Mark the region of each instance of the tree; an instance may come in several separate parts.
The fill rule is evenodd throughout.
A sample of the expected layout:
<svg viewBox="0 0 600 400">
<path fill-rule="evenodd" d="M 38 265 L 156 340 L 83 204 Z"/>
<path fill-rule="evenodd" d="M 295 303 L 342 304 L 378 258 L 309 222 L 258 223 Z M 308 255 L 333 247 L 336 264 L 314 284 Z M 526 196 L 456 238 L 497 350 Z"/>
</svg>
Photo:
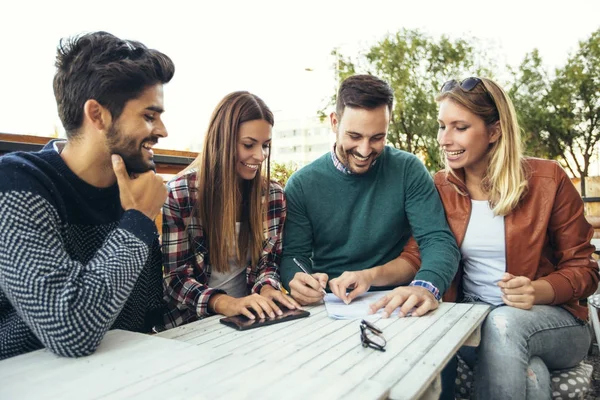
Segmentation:
<svg viewBox="0 0 600 400">
<path fill-rule="evenodd" d="M 568 59 L 564 67 L 556 69 L 554 78 L 549 78 L 543 69 L 540 55 L 535 51 L 528 55 L 515 74 L 515 84 L 511 90 L 519 118 L 525 133 L 526 148 L 531 154 L 559 159 L 572 175 L 581 178 L 581 193 L 585 197 L 585 182 L 596 146 L 600 140 L 600 29 L 592 33 L 587 41 L 580 41 L 578 51 Z"/>
<path fill-rule="evenodd" d="M 482 67 L 486 59 L 482 54 L 476 53 L 474 40 L 459 39 L 452 42 L 446 35 L 436 40 L 416 30 L 403 29 L 382 39 L 374 45 L 364 54 L 360 54 L 354 59 L 345 56 L 335 49 L 331 53 L 336 59 L 336 71 L 340 81 L 356 73 L 368 73 L 386 80 L 394 90 L 395 102 L 387 138 L 389 145 L 420 155 L 430 171 L 436 171 L 442 167 L 437 139 L 437 105 L 434 100 L 443 82 L 451 78 L 459 79 L 473 75 L 491 75 L 491 70 Z M 333 96 L 329 105 L 335 104 L 335 96 Z M 325 116 L 324 110 L 320 110 L 321 117 Z"/>
<path fill-rule="evenodd" d="M 281 185 L 281 186 L 285 187 L 286 184 L 290 176 L 298 169 L 297 166 L 291 163 L 283 163 L 271 162 L 270 169 L 271 179 L 275 181 Z"/>
</svg>

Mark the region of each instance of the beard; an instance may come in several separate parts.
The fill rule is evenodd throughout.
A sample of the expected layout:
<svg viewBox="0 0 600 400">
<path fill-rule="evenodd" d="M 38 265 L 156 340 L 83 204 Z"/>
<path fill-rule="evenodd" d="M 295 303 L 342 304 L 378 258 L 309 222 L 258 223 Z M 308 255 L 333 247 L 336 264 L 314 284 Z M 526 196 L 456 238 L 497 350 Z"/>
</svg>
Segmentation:
<svg viewBox="0 0 600 400">
<path fill-rule="evenodd" d="M 136 139 L 123 133 L 113 124 L 107 133 L 106 143 L 110 153 L 119 155 L 123 160 L 129 174 L 140 174 L 151 170 L 156 172 L 156 167 L 152 158 L 146 160 L 143 153 L 142 144 L 147 142 L 158 143 L 158 136 L 149 136 L 138 143 Z"/>
<path fill-rule="evenodd" d="M 365 171 L 360 171 L 356 169 L 351 160 L 352 154 L 355 154 L 361 157 L 363 156 L 357 152 L 353 150 L 348 151 L 338 144 L 336 144 L 335 152 L 338 159 L 349 171 L 355 174 L 363 174 L 369 171 L 373 165 L 379 154 L 372 155 L 373 153 L 370 155 L 371 159 Z"/>
</svg>

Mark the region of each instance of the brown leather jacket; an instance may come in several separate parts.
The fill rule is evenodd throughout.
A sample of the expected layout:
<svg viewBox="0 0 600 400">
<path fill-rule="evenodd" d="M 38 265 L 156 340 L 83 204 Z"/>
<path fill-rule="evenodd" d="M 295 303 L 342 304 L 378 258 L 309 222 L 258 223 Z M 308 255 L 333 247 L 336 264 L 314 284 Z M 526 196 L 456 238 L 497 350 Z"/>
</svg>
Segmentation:
<svg viewBox="0 0 600 400">
<path fill-rule="evenodd" d="M 557 162 L 527 157 L 525 161 L 528 172 L 528 190 L 518 207 L 505 217 L 506 262 L 507 272 L 517 276 L 525 276 L 532 280 L 544 279 L 554 288 L 555 298 L 551 305 L 560 305 L 581 320 L 588 320 L 587 307 L 580 305 L 579 300 L 593 294 L 599 284 L 598 264 L 591 256 L 595 248 L 590 243 L 594 230 L 585 219 L 583 201 L 565 172 Z M 460 248 L 465 235 L 471 212 L 471 202 L 469 197 L 459 194 L 453 184 L 467 194 L 463 170 L 455 171 L 459 179 L 442 171 L 435 175 L 434 180 L 442 201 L 448 222 Z M 456 301 L 461 295 L 462 264 L 453 282 L 442 298 L 446 301 Z M 412 251 L 408 244 L 405 250 Z"/>
</svg>

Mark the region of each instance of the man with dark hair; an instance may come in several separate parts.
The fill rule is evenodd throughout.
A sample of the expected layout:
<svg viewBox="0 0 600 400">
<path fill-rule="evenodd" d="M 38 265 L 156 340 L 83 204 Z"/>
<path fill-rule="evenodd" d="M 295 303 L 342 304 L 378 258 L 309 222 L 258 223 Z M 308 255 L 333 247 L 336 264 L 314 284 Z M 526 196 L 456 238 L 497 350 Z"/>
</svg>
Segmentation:
<svg viewBox="0 0 600 400">
<path fill-rule="evenodd" d="M 327 284 L 332 292 L 347 303 L 374 286 L 378 289 L 393 287 L 401 301 L 386 296 L 374 309 L 384 306 L 387 315 L 401 305 L 401 316 L 416 308 L 411 315 L 421 315 L 437 307 L 441 294 L 447 289 L 456 272 L 459 260 L 459 252 L 445 219 L 443 208 L 431 177 L 422 164 L 414 155 L 385 145 L 393 104 L 393 91 L 385 81 L 370 75 L 354 75 L 343 81 L 338 91 L 336 111 L 330 114 L 331 127 L 337 137 L 333 150 L 292 175 L 285 188 L 288 210 L 284 231 L 283 256 L 281 268 L 282 280 L 294 298 L 302 304 L 309 304 L 321 300 Z M 407 245 L 413 235 L 421 251 L 421 260 L 413 244 Z M 311 275 L 302 272 L 296 263 L 302 264 Z"/>
<path fill-rule="evenodd" d="M 96 32 L 61 41 L 58 49 L 54 90 L 60 116 L 69 139 L 51 141 L 41 151 L 33 153 L 13 153 L 0 158 L 0 316 L 0 360 L 44 347 L 61 356 L 78 357 L 94 352 L 107 330 L 116 328 L 149 333 L 153 326 L 161 324 L 163 311 L 161 258 L 154 219 L 160 211 L 167 193 L 161 178 L 155 174 L 152 148 L 167 132 L 161 118 L 163 110 L 163 86 L 173 78 L 174 65 L 167 56 L 138 42 L 120 39 L 106 32 Z"/>
</svg>

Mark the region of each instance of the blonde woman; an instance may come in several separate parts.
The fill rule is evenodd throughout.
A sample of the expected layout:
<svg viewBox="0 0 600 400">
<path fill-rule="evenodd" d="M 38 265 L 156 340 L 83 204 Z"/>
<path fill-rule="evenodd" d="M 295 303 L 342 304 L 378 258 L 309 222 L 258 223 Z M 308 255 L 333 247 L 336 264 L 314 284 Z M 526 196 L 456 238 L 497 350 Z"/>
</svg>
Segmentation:
<svg viewBox="0 0 600 400">
<path fill-rule="evenodd" d="M 559 164 L 553 161 L 522 157 L 520 132 L 512 102 L 502 88 L 492 80 L 472 77 L 459 82 L 452 80 L 443 85 L 439 97 L 439 126 L 438 141 L 445 156 L 446 170 L 437 174 L 435 180 L 451 228 L 461 249 L 462 259 L 458 275 L 444 298 L 449 301 L 478 301 L 490 304 L 493 308 L 482 327 L 482 341 L 475 354 L 466 350 L 460 352 L 475 371 L 475 398 L 490 399 L 524 398 L 551 398 L 549 370 L 573 367 L 583 359 L 590 345 L 591 335 L 586 322 L 588 309 L 578 302 L 593 293 L 598 283 L 598 266 L 591 256 L 594 249 L 589 243 L 594 231 L 585 218 L 582 200 L 568 177 Z"/>
<path fill-rule="evenodd" d="M 557 162 L 522 156 L 520 131 L 512 103 L 501 87 L 490 79 L 471 77 L 460 82 L 453 80 L 446 82 L 437 98 L 439 105 L 438 121 L 439 125 L 438 140 L 445 159 L 446 169 L 437 173 L 434 179 L 445 210 L 447 219 L 461 252 L 461 262 L 455 279 L 443 297 L 445 301 L 482 302 L 492 305 L 492 310 L 483 323 L 481 344 L 476 350 L 466 347 L 458 351 L 475 372 L 474 395 L 480 399 L 546 399 L 551 397 L 549 370 L 573 367 L 583 359 L 590 345 L 591 335 L 586 322 L 588 309 L 579 302 L 593 293 L 598 285 L 598 266 L 591 256 L 594 249 L 589 243 L 594 231 L 584 217 L 583 202 L 569 178 Z M 452 361 L 443 374 L 443 398 L 453 398 L 456 364 Z M 374 310 L 385 304 L 374 304 Z"/>
<path fill-rule="evenodd" d="M 169 194 L 163 209 L 162 249 L 163 253 L 165 298 L 170 306 L 166 326 L 171 327 L 190 322 L 210 314 L 235 315 L 242 314 L 254 320 L 252 311 L 262 318 L 282 313 L 279 304 L 292 309 L 300 306 L 293 299 L 280 291 L 279 265 L 281 256 L 281 236 L 286 214 L 286 203 L 282 187 L 269 180 L 270 169 L 269 156 L 274 119 L 271 111 L 260 98 L 248 92 L 241 91 L 229 94 L 218 104 L 211 117 L 202 152 L 184 173 L 168 183 Z"/>
</svg>

